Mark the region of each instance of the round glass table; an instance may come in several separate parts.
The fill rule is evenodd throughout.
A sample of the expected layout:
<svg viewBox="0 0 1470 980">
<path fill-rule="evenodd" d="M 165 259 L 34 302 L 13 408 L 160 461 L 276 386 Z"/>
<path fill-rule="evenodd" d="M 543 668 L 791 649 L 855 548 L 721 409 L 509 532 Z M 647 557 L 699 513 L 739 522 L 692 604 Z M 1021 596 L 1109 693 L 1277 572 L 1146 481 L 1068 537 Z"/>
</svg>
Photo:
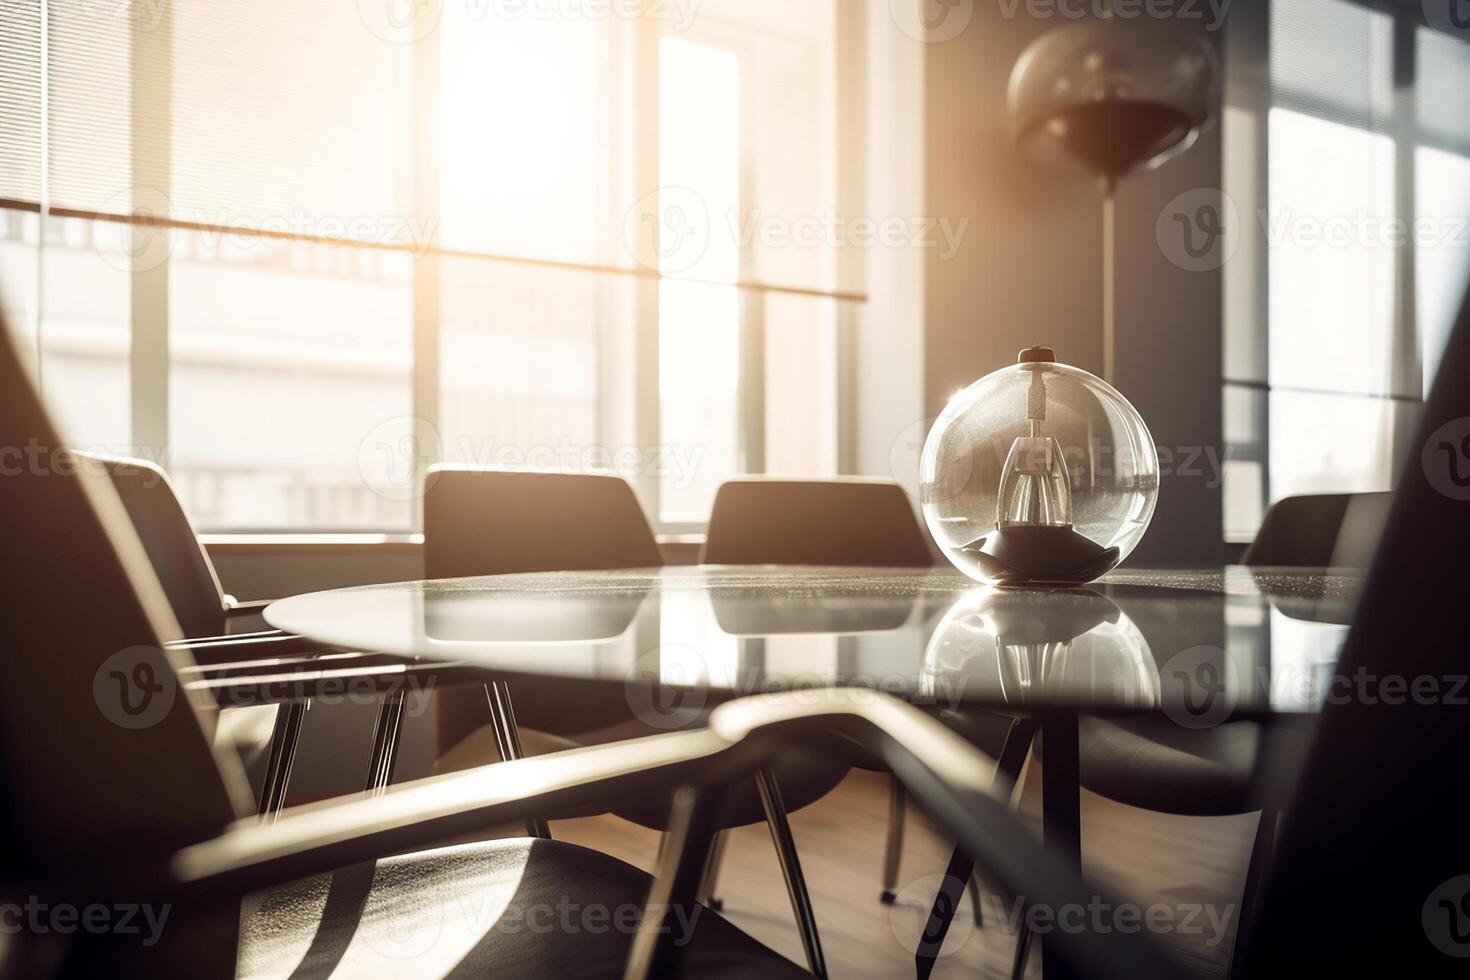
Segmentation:
<svg viewBox="0 0 1470 980">
<path fill-rule="evenodd" d="M 411 658 L 468 663 L 505 676 L 561 677 L 619 685 L 652 680 L 685 698 L 720 699 L 761 692 L 831 686 L 868 687 L 923 704 L 1098 713 L 1163 713 L 1185 725 L 1215 724 L 1227 718 L 1315 712 L 1324 701 L 1361 580 L 1353 575 L 1302 569 L 1117 570 L 1087 588 L 1044 591 L 986 589 L 951 571 L 769 566 L 688 566 L 657 569 L 544 573 L 393 583 L 301 595 L 273 602 L 264 613 L 271 626 L 332 646 Z"/>
</svg>

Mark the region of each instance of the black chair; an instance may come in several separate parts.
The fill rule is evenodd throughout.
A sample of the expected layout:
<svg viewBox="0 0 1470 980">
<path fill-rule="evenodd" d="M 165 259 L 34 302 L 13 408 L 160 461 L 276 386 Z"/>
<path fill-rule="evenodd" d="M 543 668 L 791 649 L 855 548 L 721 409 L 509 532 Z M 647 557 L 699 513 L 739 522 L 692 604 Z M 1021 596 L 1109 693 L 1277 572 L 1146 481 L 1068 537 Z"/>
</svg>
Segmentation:
<svg viewBox="0 0 1470 980">
<path fill-rule="evenodd" d="M 1418 452 L 1443 428 L 1470 418 L 1470 307 L 1470 296 L 1462 306 L 1392 500 L 1335 674 L 1337 695 L 1328 699 L 1301 770 L 1279 774 L 1292 790 L 1274 859 L 1266 870 L 1257 911 L 1242 918 L 1244 975 L 1251 977 L 1328 976 L 1463 976 L 1470 947 L 1470 836 L 1465 833 L 1464 778 L 1458 763 L 1470 733 L 1464 629 L 1456 614 L 1464 604 L 1465 576 L 1455 570 L 1470 552 L 1470 504 L 1451 493 L 1454 459 L 1431 453 L 1444 469 L 1434 474 Z M 1397 678 L 1431 693 L 1416 697 L 1387 696 L 1387 683 L 1359 697 L 1358 677 L 1375 684 Z"/>
<path fill-rule="evenodd" d="M 143 459 L 90 453 L 73 454 L 85 464 L 96 464 L 107 473 L 141 541 L 185 635 L 194 638 L 218 637 L 228 634 L 280 634 L 270 630 L 259 618 L 265 602 L 241 603 L 224 593 L 215 570 L 163 468 Z"/>
<path fill-rule="evenodd" d="M 907 495 L 895 481 L 852 477 L 805 480 L 758 476 L 728 480 L 721 485 L 714 500 L 701 560 L 705 564 L 760 565 L 821 565 L 888 568 L 925 568 L 934 566 L 934 556 Z M 1026 750 L 1018 744 L 1030 727 L 1014 728 L 1016 720 L 986 713 L 970 712 L 947 719 L 985 751 L 1014 766 L 1006 774 L 1014 780 Z M 902 782 L 891 774 L 886 845 L 883 856 L 881 901 L 894 902 L 901 862 L 907 804 Z M 881 759 L 852 745 L 852 765 L 869 771 L 889 772 Z M 972 907 L 978 924 L 983 919 L 977 885 L 971 876 Z M 1018 740 L 1007 755 L 1006 744 L 1013 731 Z"/>
<path fill-rule="evenodd" d="M 440 465 L 429 468 L 424 489 L 425 575 L 431 579 L 515 573 L 659 567 L 663 561 L 654 535 L 628 481 L 612 475 L 506 471 Z M 516 737 L 524 743 L 519 751 L 500 746 L 484 694 L 470 690 L 441 691 L 437 699 L 436 730 L 440 759 L 452 769 L 462 757 L 466 764 L 484 764 L 497 749 L 506 756 L 547 752 L 555 739 L 623 724 L 629 720 L 627 706 L 605 697 L 598 686 L 513 680 L 504 685 L 514 706 Z"/>
<path fill-rule="evenodd" d="M 144 549 L 195 659 L 219 672 L 263 671 L 302 664 L 334 652 L 267 626 L 259 614 L 268 601 L 241 602 L 223 592 L 216 570 L 162 467 L 142 459 L 91 453 L 73 452 L 78 465 L 98 468 L 107 475 Z M 214 720 L 214 741 L 237 751 L 253 781 L 261 814 L 273 813 L 283 806 L 308 704 L 298 702 L 279 705 L 251 705 L 220 712 Z"/>
<path fill-rule="evenodd" d="M 525 572 L 650 568 L 663 564 L 656 538 L 628 481 L 613 475 L 479 469 L 442 465 L 429 468 L 424 493 L 425 570 L 430 579 Z M 439 772 L 656 734 L 662 730 L 637 717 L 623 697 L 609 697 L 604 686 L 565 680 L 495 680 L 481 692 L 459 687 L 438 694 Z M 846 760 L 801 751 L 789 753 L 747 784 L 731 788 L 724 805 L 721 827 L 738 827 L 764 821 L 769 826 L 807 959 L 814 975 L 825 976 L 825 962 L 814 913 L 787 816 L 830 792 L 850 770 Z M 560 812 L 554 816 L 579 816 L 608 811 L 652 829 L 667 832 L 669 805 L 667 792 L 609 799 L 591 812 Z M 701 899 L 709 899 L 719 865 L 720 847 L 711 858 Z M 533 836 L 550 838 L 550 828 L 539 819 L 528 828 Z M 708 714 L 703 711 L 689 723 L 703 726 Z"/>
<path fill-rule="evenodd" d="M 867 478 L 840 478 L 801 480 L 772 477 L 746 477 L 725 481 L 716 492 L 701 558 L 702 563 L 742 565 L 769 564 L 894 567 L 931 567 L 935 561 L 906 494 L 896 482 Z"/>
<path fill-rule="evenodd" d="M 1264 868 L 1271 862 L 1279 831 L 1280 809 L 1287 791 L 1260 775 L 1267 764 L 1288 770 L 1299 764 L 1307 742 L 1299 726 L 1268 732 L 1255 721 L 1238 720 L 1199 730 L 1184 729 L 1163 718 L 1117 719 L 1087 718 L 1081 724 L 1080 760 L 1083 783 L 1091 790 L 1116 801 L 1159 812 L 1190 816 L 1221 816 L 1260 812 L 1242 895 L 1242 908 L 1254 907 Z M 1370 564 L 1393 498 L 1391 493 L 1313 495 L 1285 498 L 1271 507 L 1241 563 L 1254 567 L 1271 566 L 1366 569 Z M 1245 967 L 1242 957 L 1232 957 L 1232 976 Z"/>
<path fill-rule="evenodd" d="M 1254 540 L 1243 556 L 1242 563 L 1251 567 L 1284 566 L 1367 568 L 1371 564 L 1374 551 L 1388 515 L 1393 496 L 1391 492 L 1305 495 L 1283 498 L 1270 507 Z"/>
<path fill-rule="evenodd" d="M 401 927 L 406 903 L 421 914 L 443 914 L 472 887 L 484 901 L 540 902 L 570 889 L 589 902 L 641 906 L 649 883 L 643 873 L 592 851 L 550 842 L 503 841 L 346 868 L 325 879 L 299 881 L 267 894 L 239 925 L 238 897 L 244 888 L 277 883 L 402 849 L 387 842 L 399 820 L 379 820 L 371 830 L 350 816 L 367 812 L 346 804 L 334 838 L 301 848 L 320 816 L 284 817 L 270 825 L 253 819 L 237 761 L 212 752 L 201 726 L 201 713 L 213 710 L 178 674 L 188 657 L 162 648 L 182 631 L 115 490 L 100 473 L 59 467 L 0 478 L 0 524 L 7 583 L 0 598 L 0 728 L 6 832 L 0 850 L 6 892 L 18 884 L 53 901 L 169 902 L 172 913 L 154 945 L 82 933 L 57 948 L 45 935 L 27 936 L 29 949 L 5 949 L 22 976 L 49 963 L 67 975 L 236 976 L 238 943 L 245 972 L 280 970 L 306 954 L 303 968 L 322 976 L 346 956 L 353 971 L 398 974 L 404 963 L 392 957 L 392 929 Z M 463 952 L 465 963 L 499 975 L 573 975 L 596 952 L 533 929 L 499 935 L 493 929 Z M 7 338 L 0 341 L 0 444 L 40 446 L 55 461 L 64 453 Z M 713 915 L 698 917 L 691 958 L 719 975 L 797 975 L 800 971 Z M 420 844 L 445 838 L 438 826 L 448 812 L 469 813 L 500 794 L 454 791 L 452 786 L 495 785 L 473 774 L 436 782 L 416 797 Z M 345 940 L 370 930 L 382 941 L 348 949 Z M 601 944 L 619 956 L 632 936 Z M 269 838 L 286 845 L 246 853 Z M 354 913 L 339 919 L 344 901 Z"/>
<path fill-rule="evenodd" d="M 1266 763 L 1289 770 L 1299 763 L 1307 741 L 1298 727 L 1267 732 L 1256 722 L 1239 720 L 1200 730 L 1183 729 L 1164 719 L 1084 719 L 1080 746 L 1082 778 L 1090 790 L 1115 800 L 1159 812 L 1198 816 L 1221 816 L 1260 811 L 1241 907 L 1253 907 L 1264 869 L 1272 861 L 1286 789 L 1260 777 Z M 1241 563 L 1254 567 L 1304 567 L 1366 570 L 1371 564 L 1393 500 L 1392 492 L 1309 495 L 1284 498 L 1271 507 Z M 1239 956 L 1232 958 L 1232 975 L 1244 967 Z"/>
<path fill-rule="evenodd" d="M 1269 759 L 1287 768 L 1304 753 L 1310 723 L 1268 731 L 1259 721 L 1237 720 L 1198 730 L 1184 728 L 1163 717 L 1115 718 L 1085 717 L 1079 720 L 1079 769 L 1082 785 L 1092 792 L 1126 805 L 1186 817 L 1214 817 L 1259 812 L 1242 895 L 1242 908 L 1254 906 L 1264 869 L 1270 863 L 1279 833 L 1281 808 L 1288 789 L 1261 777 Z M 1283 499 L 1270 511 L 1256 543 L 1247 552 L 1245 563 L 1258 565 L 1361 568 L 1367 565 L 1386 516 L 1390 493 Z M 929 943 L 929 952 L 936 954 L 948 926 L 955 895 L 938 896 L 927 935 L 939 937 L 939 943 Z M 1224 646 L 1223 631 L 1221 637 L 1178 637 L 1179 649 L 1203 643 Z M 1027 937 L 1023 936 L 1013 968 L 1013 977 L 1023 972 Z M 1160 623 L 1147 632 L 1168 635 L 1170 624 Z M 1237 975 L 1245 961 L 1233 955 L 1231 975 Z M 1113 595 L 1127 609 L 1126 588 Z M 1038 742 L 1035 751 L 1044 764 L 1045 745 Z M 933 964 L 932 955 L 920 970 L 923 977 Z"/>
</svg>

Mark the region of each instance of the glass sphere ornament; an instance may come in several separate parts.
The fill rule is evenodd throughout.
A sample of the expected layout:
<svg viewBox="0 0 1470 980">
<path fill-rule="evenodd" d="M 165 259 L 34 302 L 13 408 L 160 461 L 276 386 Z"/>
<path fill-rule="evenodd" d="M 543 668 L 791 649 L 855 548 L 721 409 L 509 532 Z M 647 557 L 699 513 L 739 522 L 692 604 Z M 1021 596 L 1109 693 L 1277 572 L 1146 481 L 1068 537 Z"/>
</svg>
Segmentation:
<svg viewBox="0 0 1470 980">
<path fill-rule="evenodd" d="M 1057 362 L 1051 348 L 1033 347 L 1021 352 L 1017 363 L 981 378 L 953 397 L 928 433 L 920 460 L 921 504 L 931 534 L 952 563 L 971 578 L 997 586 L 1070 586 L 1093 580 L 1125 559 L 1145 533 L 1155 508 L 1159 486 L 1158 454 L 1143 418 L 1119 392 L 1088 372 Z"/>
<path fill-rule="evenodd" d="M 1212 48 L 1202 40 L 1171 25 L 1108 17 L 1062 26 L 1042 34 L 1026 48 L 1013 69 L 1008 88 L 1008 106 L 1016 142 L 1040 160 L 1074 160 L 1099 177 L 1109 191 L 1119 178 L 1135 170 L 1154 167 L 1188 148 L 1211 119 L 1217 101 L 1217 58 Z"/>
</svg>

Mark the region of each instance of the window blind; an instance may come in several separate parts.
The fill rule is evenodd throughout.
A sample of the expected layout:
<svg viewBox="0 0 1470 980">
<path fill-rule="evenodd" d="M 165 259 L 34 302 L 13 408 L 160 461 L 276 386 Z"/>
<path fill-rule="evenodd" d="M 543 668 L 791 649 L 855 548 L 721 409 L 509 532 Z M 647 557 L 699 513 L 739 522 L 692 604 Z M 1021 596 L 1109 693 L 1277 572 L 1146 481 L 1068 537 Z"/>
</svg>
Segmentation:
<svg viewBox="0 0 1470 980">
<path fill-rule="evenodd" d="M 41 0 L 0 0 L 0 198 L 37 203 L 41 195 L 42 99 L 41 68 Z"/>
<path fill-rule="evenodd" d="M 184 222 L 378 242 L 394 241 L 412 208 L 413 112 L 412 48 L 376 35 L 353 4 L 298 3 L 291 0 L 210 0 L 206 3 L 118 4 L 71 0 L 0 0 L 0 197 L 35 206 L 44 198 L 58 211 L 125 215 L 142 206 Z"/>
<path fill-rule="evenodd" d="M 1307 111 L 1333 116 L 1346 115 L 1362 122 L 1385 118 L 1392 108 L 1392 19 L 1387 15 L 1341 0 L 1294 0 L 1271 3 L 1270 51 L 1270 75 L 1273 91 L 1294 101 Z"/>
<path fill-rule="evenodd" d="M 48 180 L 46 195 L 52 207 L 124 213 L 132 209 L 137 181 L 133 177 L 131 64 L 133 48 L 133 19 L 126 14 L 126 5 L 90 3 L 79 0 L 44 0 L 46 21 L 47 87 L 46 97 Z"/>
<path fill-rule="evenodd" d="M 412 45 L 393 43 L 375 34 L 359 15 L 359 3 L 303 3 L 298 0 L 211 0 L 171 4 L 172 38 L 170 186 L 167 191 L 176 216 L 184 220 L 247 227 L 270 226 L 325 237 L 376 240 L 392 235 L 394 220 L 412 213 Z"/>
<path fill-rule="evenodd" d="M 1416 113 L 1419 127 L 1433 138 L 1452 145 L 1461 153 L 1470 152 L 1470 105 L 1466 104 L 1470 91 L 1470 46 L 1466 40 L 1422 28 L 1416 35 L 1418 70 L 1416 84 Z"/>
</svg>

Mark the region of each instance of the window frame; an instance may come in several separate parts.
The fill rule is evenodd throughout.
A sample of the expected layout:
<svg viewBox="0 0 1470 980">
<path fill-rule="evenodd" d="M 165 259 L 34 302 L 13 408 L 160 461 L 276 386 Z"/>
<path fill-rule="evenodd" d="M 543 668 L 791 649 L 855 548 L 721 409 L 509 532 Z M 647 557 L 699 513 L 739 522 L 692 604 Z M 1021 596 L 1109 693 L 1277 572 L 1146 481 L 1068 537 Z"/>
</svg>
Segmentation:
<svg viewBox="0 0 1470 980">
<path fill-rule="evenodd" d="M 1270 111 L 1278 109 L 1388 137 L 1394 146 L 1393 192 L 1395 216 L 1413 221 L 1418 215 L 1416 151 L 1427 147 L 1470 159 L 1470 141 L 1456 141 L 1420 125 L 1417 111 L 1419 34 L 1432 29 L 1412 12 L 1393 4 L 1341 0 L 1389 18 L 1391 34 L 1389 51 L 1392 92 L 1388 117 L 1379 120 L 1371 109 L 1354 111 L 1274 88 L 1271 83 L 1271 20 L 1281 0 L 1231 11 L 1225 110 L 1241 112 L 1255 152 L 1244 162 L 1244 171 L 1226 187 L 1245 215 L 1269 213 Z M 1381 394 L 1273 386 L 1269 379 L 1269 338 L 1270 254 L 1266 233 L 1259 222 L 1247 222 L 1241 245 L 1246 269 L 1226 269 L 1225 295 L 1245 309 L 1243 316 L 1225 315 L 1226 348 L 1234 344 L 1247 347 L 1252 377 L 1232 377 L 1228 360 L 1222 364 L 1222 405 L 1232 390 L 1250 395 L 1256 438 L 1248 443 L 1225 443 L 1225 460 L 1260 464 L 1261 516 L 1272 503 L 1270 457 L 1271 391 L 1360 397 L 1385 403 L 1391 413 L 1390 490 L 1397 486 L 1399 465 L 1409 452 L 1417 427 L 1418 411 L 1425 398 L 1417 304 L 1416 243 L 1410 234 L 1393 245 L 1393 308 L 1389 342 L 1389 389 Z M 1248 544 L 1255 533 L 1232 532 L 1226 518 L 1221 539 L 1228 545 Z"/>
<path fill-rule="evenodd" d="M 131 225 L 133 263 L 129 307 L 129 425 L 133 450 L 166 460 L 170 433 L 169 260 L 150 260 L 150 248 L 165 247 L 169 221 L 145 225 L 125 216 L 66 211 L 49 206 L 44 168 L 49 152 L 45 126 L 48 35 L 46 22 L 47 0 L 41 0 L 42 183 L 38 202 L 0 200 L 0 210 L 36 212 L 39 223 L 37 261 L 42 263 L 49 217 L 120 221 Z M 818 297 L 837 304 L 837 392 L 834 440 L 838 450 L 837 472 L 852 471 L 852 381 L 844 366 L 850 364 L 852 337 L 868 298 L 853 274 L 839 274 L 840 283 L 803 287 L 755 281 L 742 247 L 741 275 L 734 287 L 741 300 L 737 436 L 739 473 L 763 473 L 766 410 L 764 337 L 758 299 L 771 292 Z M 131 139 L 133 175 L 166 195 L 170 186 L 172 32 L 132 19 L 130 70 L 133 133 L 149 133 L 151 140 Z M 434 222 L 430 242 L 415 261 L 412 287 L 411 398 L 418 448 L 414 464 L 416 481 L 435 461 L 442 392 L 439 281 L 445 253 Z M 616 134 L 631 145 L 633 186 L 658 188 L 658 45 L 665 29 L 659 18 L 612 19 L 608 27 L 611 56 L 629 60 L 611 71 L 628 98 L 632 132 Z M 484 254 L 479 259 L 579 270 L 598 277 L 631 276 L 636 280 L 633 338 L 635 376 L 631 381 L 633 436 L 640 446 L 659 446 L 658 339 L 658 281 L 657 262 L 623 266 L 532 259 Z M 412 111 L 414 130 L 412 209 L 416 218 L 440 213 L 437 158 L 441 121 L 437 98 L 442 58 L 437 30 L 414 30 Z M 407 530 L 366 528 L 327 532 L 311 527 L 200 529 L 213 540 L 371 536 L 396 539 L 422 533 L 422 507 L 412 507 Z M 838 65 L 833 76 L 848 83 L 862 77 L 862 46 L 840 42 L 861 29 L 862 6 L 834 3 Z M 656 531 L 673 535 L 702 533 L 706 522 L 663 522 L 657 476 L 630 476 Z M 599 370 L 599 437 L 610 446 L 627 434 L 612 431 L 610 372 L 606 363 Z M 700 26 L 689 38 L 733 49 L 746 62 L 738 32 Z M 837 142 L 851 143 L 850 128 L 862 128 L 861 112 L 836 121 Z M 742 144 L 750 126 L 747 94 L 752 74 L 742 70 Z M 599 359 L 604 361 L 610 317 L 600 309 Z M 44 346 L 39 294 L 34 337 L 37 364 Z M 748 153 L 741 160 L 742 199 L 753 181 Z M 852 97 L 839 90 L 831 110 L 853 110 Z M 415 18 L 435 18 L 433 5 L 415 4 Z M 843 165 L 840 175 L 850 182 L 861 161 Z M 850 272 L 851 260 L 838 255 L 838 265 Z M 317 242 L 361 248 L 350 241 Z"/>
</svg>

